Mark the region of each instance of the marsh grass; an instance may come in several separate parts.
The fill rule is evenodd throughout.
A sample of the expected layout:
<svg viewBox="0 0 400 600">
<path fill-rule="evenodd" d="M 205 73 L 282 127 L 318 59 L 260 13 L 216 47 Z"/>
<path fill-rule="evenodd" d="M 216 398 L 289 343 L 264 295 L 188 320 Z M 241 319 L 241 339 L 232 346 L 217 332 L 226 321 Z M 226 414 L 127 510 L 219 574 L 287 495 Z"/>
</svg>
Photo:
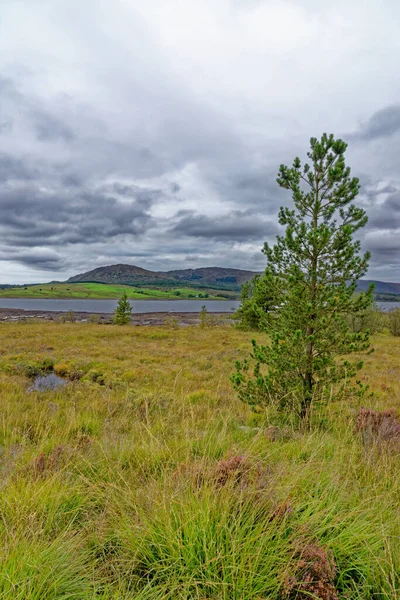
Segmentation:
<svg viewBox="0 0 400 600">
<path fill-rule="evenodd" d="M 272 414 L 255 414 L 237 400 L 228 380 L 235 359 L 249 352 L 251 334 L 227 327 L 143 328 L 49 323 L 1 325 L 0 386 L 1 413 L 0 430 L 1 493 L 0 498 L 0 599 L 34 600 L 229 599 L 244 600 L 303 598 L 308 594 L 300 556 L 332 556 L 336 597 L 354 600 L 400 600 L 400 545 L 399 541 L 400 457 L 393 449 L 365 444 L 354 428 L 361 403 L 358 398 L 324 407 L 312 430 L 300 431 Z M 381 334 L 374 338 L 375 353 L 369 357 L 361 378 L 376 393 L 367 407 L 376 411 L 400 407 L 400 339 Z M 53 391 L 33 392 L 24 367 L 50 365 L 70 383 Z M 79 367 L 80 378 L 69 376 Z"/>
</svg>

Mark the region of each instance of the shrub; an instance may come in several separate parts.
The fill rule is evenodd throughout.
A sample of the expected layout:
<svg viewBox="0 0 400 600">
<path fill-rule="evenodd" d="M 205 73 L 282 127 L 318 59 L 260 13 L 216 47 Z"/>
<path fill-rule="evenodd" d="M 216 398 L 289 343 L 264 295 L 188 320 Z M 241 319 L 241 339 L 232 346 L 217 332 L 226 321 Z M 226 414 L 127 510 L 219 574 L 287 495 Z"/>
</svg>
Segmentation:
<svg viewBox="0 0 400 600">
<path fill-rule="evenodd" d="M 209 327 L 214 327 L 218 325 L 218 318 L 214 315 L 210 315 L 208 312 L 207 308 L 204 304 L 201 308 L 200 315 L 200 327 L 204 328 Z"/>
<path fill-rule="evenodd" d="M 49 358 L 43 358 L 45 359 L 34 361 L 30 361 L 16 362 L 10 370 L 16 373 L 24 375 L 29 378 L 33 379 L 40 376 L 44 376 L 49 374 L 53 372 L 54 368 L 54 363 L 53 359 Z"/>
<path fill-rule="evenodd" d="M 88 372 L 87 377 L 93 382 L 103 386 L 105 385 L 105 377 L 103 372 L 98 370 L 93 369 Z"/>
<path fill-rule="evenodd" d="M 351 332 L 357 334 L 369 330 L 371 334 L 374 334 L 382 331 L 386 325 L 386 314 L 376 306 L 373 306 L 361 312 L 350 314 L 345 316 L 345 319 L 349 327 Z"/>
<path fill-rule="evenodd" d="M 94 324 L 99 324 L 101 323 L 101 319 L 100 315 L 96 314 L 90 314 L 88 318 L 88 322 Z"/>
<path fill-rule="evenodd" d="M 60 321 L 64 323 L 70 322 L 71 323 L 76 321 L 76 316 L 74 311 L 70 310 L 66 311 L 68 312 L 63 313 L 60 317 Z"/>
<path fill-rule="evenodd" d="M 73 361 L 66 361 L 68 362 L 58 363 L 54 365 L 54 372 L 61 377 L 65 377 L 72 381 L 76 380 L 80 380 L 88 369 L 88 366 L 84 364 L 80 364 Z"/>
<path fill-rule="evenodd" d="M 397 309 L 392 310 L 388 313 L 389 329 L 392 335 L 396 336 L 400 336 L 400 308 L 395 308 Z"/>
<path fill-rule="evenodd" d="M 66 363 L 58 363 L 54 365 L 54 372 L 55 374 L 61 377 L 65 377 L 69 374 L 70 366 Z"/>
<path fill-rule="evenodd" d="M 164 325 L 169 328 L 174 329 L 178 329 L 179 327 L 179 319 L 176 317 L 167 317 L 164 321 Z"/>
</svg>

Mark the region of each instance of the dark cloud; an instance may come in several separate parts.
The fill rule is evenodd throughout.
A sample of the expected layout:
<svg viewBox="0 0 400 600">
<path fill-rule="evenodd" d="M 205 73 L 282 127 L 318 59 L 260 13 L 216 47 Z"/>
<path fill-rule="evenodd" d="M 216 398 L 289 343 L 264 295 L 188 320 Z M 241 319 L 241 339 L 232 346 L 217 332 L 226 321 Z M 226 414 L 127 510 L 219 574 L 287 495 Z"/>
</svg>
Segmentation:
<svg viewBox="0 0 400 600">
<path fill-rule="evenodd" d="M 396 213 L 400 214 L 400 190 L 398 190 L 385 201 L 384 208 L 389 214 L 392 210 Z"/>
<path fill-rule="evenodd" d="M 43 250 L 43 249 L 32 248 L 29 252 L 19 252 L 16 254 L 9 254 L 10 259 L 28 267 L 48 271 L 53 271 L 59 269 L 63 266 L 63 260 L 60 255 L 47 249 Z"/>
<path fill-rule="evenodd" d="M 84 182 L 82 178 L 78 175 L 73 173 L 67 173 L 66 175 L 62 176 L 61 180 L 63 185 L 68 188 L 74 187 L 78 188 L 83 186 Z"/>
<path fill-rule="evenodd" d="M 250 208 L 254 212 L 261 211 L 268 216 L 276 216 L 277 210 L 280 205 L 287 204 L 292 199 L 289 192 L 280 188 L 276 181 L 279 164 L 279 155 L 276 159 L 276 163 L 270 164 L 266 161 L 260 168 L 253 165 L 254 158 L 250 156 L 242 159 L 240 165 L 234 164 L 216 173 L 211 173 L 209 177 L 220 197 L 241 207 Z M 290 163 L 295 155 L 293 150 L 288 150 L 286 162 Z"/>
<path fill-rule="evenodd" d="M 12 130 L 13 124 L 11 120 L 0 122 L 0 135 L 4 133 L 10 133 Z"/>
<path fill-rule="evenodd" d="M 177 221 L 170 230 L 171 233 L 191 237 L 210 239 L 236 241 L 242 241 L 259 239 L 265 236 L 276 234 L 278 230 L 276 224 L 270 221 L 266 221 L 259 215 L 245 211 L 235 211 L 228 213 L 224 216 L 212 217 L 202 214 L 198 214 L 192 211 L 184 211 L 177 215 Z"/>
<path fill-rule="evenodd" d="M 383 231 L 379 232 L 374 232 L 366 236 L 365 243 L 366 248 L 372 252 L 372 264 L 386 266 L 392 264 L 398 264 L 398 259 L 400 251 L 400 236 L 395 232 L 388 233 L 387 231 Z"/>
<path fill-rule="evenodd" d="M 56 141 L 71 142 L 77 137 L 70 127 L 59 118 L 47 113 L 42 110 L 35 110 L 32 115 L 36 131 L 37 137 L 39 141 L 48 142 Z"/>
<path fill-rule="evenodd" d="M 40 174 L 37 169 L 30 166 L 24 159 L 5 154 L 0 154 L 0 182 L 6 182 L 11 180 L 22 181 L 27 181 L 36 179 Z"/>
<path fill-rule="evenodd" d="M 50 191 L 44 191 L 27 186 L 15 188 L 4 188 L 0 190 L 0 208 L 2 216 L 0 227 L 2 244 L 15 247 L 25 247 L 41 245 L 61 247 L 66 244 L 91 244 L 125 235 L 141 236 L 154 224 L 149 211 L 157 194 L 152 190 L 137 190 L 136 197 L 126 200 L 107 194 L 103 189 L 93 190 L 68 191 L 64 189 Z"/>
<path fill-rule="evenodd" d="M 374 186 L 370 189 L 363 190 L 364 202 L 362 203 L 368 215 L 368 226 L 365 231 L 372 231 L 381 230 L 390 231 L 400 229 L 400 190 L 391 184 Z"/>
<path fill-rule="evenodd" d="M 65 122 L 65 105 L 55 106 L 53 110 L 58 111 L 60 115 L 53 114 L 44 101 L 37 97 L 25 94 L 21 92 L 17 83 L 10 78 L 0 77 L 0 102 L 2 118 L 2 122 L 0 125 L 0 133 L 11 133 L 14 124 L 24 124 L 28 129 L 32 128 L 35 133 L 37 139 L 42 142 L 55 142 L 53 141 L 71 142 L 76 138 L 76 134 L 69 125 Z"/>
<path fill-rule="evenodd" d="M 385 107 L 373 113 L 369 119 L 360 125 L 359 130 L 345 137 L 350 140 L 365 141 L 371 141 L 392 136 L 394 134 L 400 130 L 400 104 Z"/>
</svg>

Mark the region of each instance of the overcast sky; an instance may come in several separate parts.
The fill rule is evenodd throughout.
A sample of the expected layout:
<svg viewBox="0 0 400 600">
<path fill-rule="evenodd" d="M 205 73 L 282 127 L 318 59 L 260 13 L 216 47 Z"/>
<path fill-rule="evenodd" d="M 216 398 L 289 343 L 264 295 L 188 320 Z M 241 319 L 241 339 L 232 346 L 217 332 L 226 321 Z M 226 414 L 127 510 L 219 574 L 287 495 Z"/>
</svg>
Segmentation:
<svg viewBox="0 0 400 600">
<path fill-rule="evenodd" d="M 400 282 L 400 3 L 396 0 L 292 0 L 16 0 L 0 0 L 0 283 L 60 280 L 98 266 L 125 262 L 156 270 L 220 265 L 261 271 L 266 264 L 260 250 L 265 240 L 272 242 L 278 231 L 276 215 L 280 204 L 291 203 L 290 195 L 275 184 L 279 163 L 291 164 L 295 156 L 305 157 L 310 137 L 332 132 L 349 142 L 347 161 L 364 186 L 358 200 L 367 210 L 370 220 L 362 235 L 363 249 L 371 249 L 370 278 Z"/>
</svg>

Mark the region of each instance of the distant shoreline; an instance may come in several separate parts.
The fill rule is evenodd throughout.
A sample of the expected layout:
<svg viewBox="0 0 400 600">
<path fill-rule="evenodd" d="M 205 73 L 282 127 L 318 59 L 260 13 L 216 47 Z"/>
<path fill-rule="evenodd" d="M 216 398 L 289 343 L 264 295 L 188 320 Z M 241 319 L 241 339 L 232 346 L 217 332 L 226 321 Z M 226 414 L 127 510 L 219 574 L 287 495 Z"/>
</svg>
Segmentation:
<svg viewBox="0 0 400 600">
<path fill-rule="evenodd" d="M 136 326 L 160 326 L 164 325 L 175 326 L 185 326 L 198 324 L 200 321 L 198 313 L 168 313 L 153 312 L 155 313 L 136 313 L 132 315 L 131 325 Z M 6 309 L 0 308 L 0 323 L 21 322 L 31 322 L 35 320 L 40 320 L 44 322 L 62 322 L 69 323 L 65 319 L 66 313 L 61 311 L 42 311 L 15 309 Z M 70 321 L 71 324 L 76 323 L 91 323 L 90 317 L 94 314 L 98 317 L 97 323 L 106 325 L 112 323 L 112 314 L 108 313 L 99 313 L 77 312 L 73 312 L 74 321 Z M 225 312 L 210 312 L 209 314 L 221 319 L 221 321 L 231 322 L 232 319 L 230 314 Z"/>
</svg>

